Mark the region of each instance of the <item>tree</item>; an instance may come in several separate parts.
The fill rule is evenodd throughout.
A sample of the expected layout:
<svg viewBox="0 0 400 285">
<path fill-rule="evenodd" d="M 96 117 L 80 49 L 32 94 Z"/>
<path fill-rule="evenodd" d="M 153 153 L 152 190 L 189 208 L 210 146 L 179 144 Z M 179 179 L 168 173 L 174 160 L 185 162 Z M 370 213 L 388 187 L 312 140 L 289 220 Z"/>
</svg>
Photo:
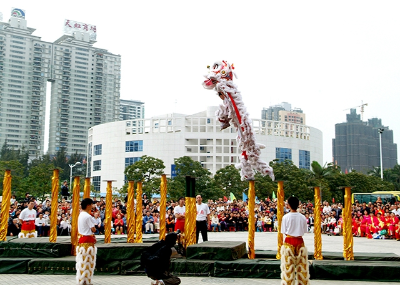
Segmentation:
<svg viewBox="0 0 400 285">
<path fill-rule="evenodd" d="M 221 190 L 220 192 L 224 194 L 220 197 L 224 196 L 229 197 L 231 191 L 237 199 L 241 199 L 243 191 L 248 187 L 248 182 L 244 181 L 241 181 L 240 173 L 235 167 L 234 165 L 229 165 L 225 167 L 218 170 L 214 176 L 215 186 Z"/>
<path fill-rule="evenodd" d="M 46 195 L 51 197 L 52 183 L 52 178 L 53 174 L 54 166 L 50 161 L 42 160 L 41 162 L 31 168 L 30 167 L 29 176 L 27 179 L 27 183 L 30 188 L 28 192 L 32 195 L 42 201 Z"/>
<path fill-rule="evenodd" d="M 9 161 L 0 161 L 0 174 L 2 174 L 0 177 L 0 192 L 2 196 L 3 188 L 3 180 L 4 174 L 7 169 L 11 170 L 11 178 L 12 176 L 11 188 L 12 194 L 16 195 L 18 200 L 19 199 L 25 196 L 25 192 L 29 192 L 29 188 L 26 188 L 24 177 L 24 168 L 22 164 L 17 160 L 13 160 Z"/>
<path fill-rule="evenodd" d="M 266 198 L 272 198 L 272 194 L 274 190 L 276 195 L 277 186 L 277 183 L 271 180 L 272 179 L 268 176 L 264 176 L 257 172 L 255 175 L 255 194 L 260 200 L 264 200 Z"/>
<path fill-rule="evenodd" d="M 153 194 L 159 192 L 160 182 L 160 178 L 164 171 L 165 167 L 164 162 L 160 159 L 145 155 L 140 159 L 131 165 L 126 168 L 124 172 L 128 181 L 130 180 L 136 182 L 143 181 L 143 193 L 147 193 L 150 198 Z M 128 189 L 125 186 L 124 189 Z"/>
</svg>

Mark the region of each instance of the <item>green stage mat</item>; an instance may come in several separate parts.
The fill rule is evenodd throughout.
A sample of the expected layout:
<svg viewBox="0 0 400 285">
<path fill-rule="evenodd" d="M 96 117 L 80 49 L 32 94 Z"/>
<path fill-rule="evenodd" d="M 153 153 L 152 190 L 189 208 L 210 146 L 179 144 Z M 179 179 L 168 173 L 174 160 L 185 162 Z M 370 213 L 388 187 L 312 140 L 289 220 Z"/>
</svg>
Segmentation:
<svg viewBox="0 0 400 285">
<path fill-rule="evenodd" d="M 236 278 L 261 278 L 276 279 L 280 279 L 280 260 L 266 260 L 252 259 L 254 260 L 246 259 L 241 259 L 233 261 L 216 261 L 214 265 L 214 277 L 230 277 L 234 276 Z"/>
<path fill-rule="evenodd" d="M 355 252 L 354 254 L 355 260 L 364 261 L 400 261 L 400 256 L 393 253 L 365 253 Z M 276 259 L 276 255 L 277 251 L 271 250 L 256 250 L 255 252 L 256 258 L 272 259 Z M 343 260 L 343 252 L 322 252 L 323 258 L 325 260 Z M 313 252 L 309 252 L 309 260 L 314 260 Z"/>
<path fill-rule="evenodd" d="M 224 261 L 235 260 L 241 258 L 247 254 L 245 242 L 236 242 L 228 241 L 224 242 L 220 241 L 209 241 L 201 243 L 188 246 L 186 253 L 186 258 L 189 259 L 214 260 L 219 260 Z"/>
<path fill-rule="evenodd" d="M 143 250 L 151 246 L 153 244 L 147 243 L 113 243 L 109 244 L 96 244 L 97 248 L 97 260 L 100 261 L 104 260 L 105 261 L 118 261 L 129 260 L 140 259 Z"/>
<path fill-rule="evenodd" d="M 28 273 L 28 262 L 31 260 L 28 258 L 16 258 L 10 257 L 12 258 L 0 258 L 0 274 L 24 274 Z"/>
<path fill-rule="evenodd" d="M 400 262 L 394 261 L 340 261 L 314 260 L 312 263 L 312 279 L 338 280 L 379 281 L 400 281 Z"/>
<path fill-rule="evenodd" d="M 0 258 L 3 257 L 60 257 L 70 255 L 71 251 L 71 246 L 70 241 L 66 242 L 59 239 L 56 243 L 50 243 L 47 238 L 32 238 L 30 239 L 14 239 L 7 242 L 0 242 Z"/>
</svg>

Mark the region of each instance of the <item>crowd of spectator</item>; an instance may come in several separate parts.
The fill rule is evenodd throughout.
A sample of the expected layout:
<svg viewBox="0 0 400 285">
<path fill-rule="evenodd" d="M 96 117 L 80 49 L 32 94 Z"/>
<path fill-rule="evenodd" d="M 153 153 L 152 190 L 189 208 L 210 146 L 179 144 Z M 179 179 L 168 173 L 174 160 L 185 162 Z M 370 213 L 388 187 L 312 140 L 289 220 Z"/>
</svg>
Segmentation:
<svg viewBox="0 0 400 285">
<path fill-rule="evenodd" d="M 352 222 L 353 236 L 358 237 L 400 239 L 400 203 L 384 204 L 379 200 L 374 203 L 360 203 L 356 200 L 352 207 Z M 208 221 L 208 230 L 216 232 L 229 231 L 244 231 L 248 230 L 249 211 L 247 201 L 230 201 L 221 199 L 215 200 L 208 200 L 207 204 L 210 210 L 210 215 Z M 334 235 L 342 235 L 343 229 L 343 221 L 342 214 L 343 204 L 324 202 L 317 212 L 312 202 L 308 201 L 302 203 L 297 210 L 306 217 L 309 233 L 314 232 L 315 215 L 319 212 L 321 216 L 321 228 L 323 234 Z M 276 232 L 278 228 L 276 200 L 266 199 L 255 204 L 255 226 L 257 232 Z M 142 204 L 143 218 L 143 232 L 147 234 L 160 232 L 160 201 L 151 201 L 143 194 Z M 50 227 L 51 201 L 47 199 L 41 203 L 35 202 L 35 208 L 37 212 L 37 217 L 35 223 L 38 236 L 48 236 Z M 71 230 L 71 202 L 64 197 L 58 204 L 57 215 L 57 227 L 58 235 L 63 236 L 69 235 Z M 112 233 L 117 235 L 126 233 L 126 201 L 114 198 L 112 208 Z M 30 197 L 27 192 L 26 199 L 22 202 L 17 202 L 14 195 L 11 200 L 8 235 L 17 236 L 21 228 L 19 217 L 22 210 L 27 207 L 27 202 Z M 96 226 L 96 234 L 104 234 L 104 223 L 106 207 L 105 197 L 98 199 L 94 198 L 94 203 L 92 207 L 92 213 Z M 172 200 L 166 202 L 166 224 L 167 232 L 174 231 L 176 220 L 174 210 L 178 203 Z M 290 211 L 286 205 L 284 209 L 285 214 Z"/>
</svg>

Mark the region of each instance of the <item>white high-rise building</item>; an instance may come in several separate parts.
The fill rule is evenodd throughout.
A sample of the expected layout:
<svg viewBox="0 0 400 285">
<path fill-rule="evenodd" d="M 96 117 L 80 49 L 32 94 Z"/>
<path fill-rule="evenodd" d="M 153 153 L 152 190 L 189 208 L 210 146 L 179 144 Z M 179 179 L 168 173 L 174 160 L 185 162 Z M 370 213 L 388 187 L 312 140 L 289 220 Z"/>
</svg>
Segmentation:
<svg viewBox="0 0 400 285">
<path fill-rule="evenodd" d="M 36 30 L 28 27 L 24 11 L 20 9 L 14 9 L 8 23 L 0 21 L 0 145 L 5 142 L 16 149 L 24 147 L 29 150 L 30 157 L 43 156 L 47 81 L 51 83 L 49 145 L 48 152 L 53 155 L 63 146 L 68 154 L 76 152 L 84 154 L 87 152 L 87 130 L 95 125 L 119 120 L 120 77 L 121 65 L 121 57 L 99 48 L 93 47 L 97 33 L 96 26 L 69 20 L 64 20 L 64 35 L 53 43 L 45 42 L 38 37 L 31 34 Z"/>
<path fill-rule="evenodd" d="M 120 115 L 120 120 L 125 120 L 142 119 L 144 118 L 145 106 L 144 102 L 143 102 L 136 100 L 128 100 L 120 99 L 120 112 L 119 117 Z"/>
</svg>

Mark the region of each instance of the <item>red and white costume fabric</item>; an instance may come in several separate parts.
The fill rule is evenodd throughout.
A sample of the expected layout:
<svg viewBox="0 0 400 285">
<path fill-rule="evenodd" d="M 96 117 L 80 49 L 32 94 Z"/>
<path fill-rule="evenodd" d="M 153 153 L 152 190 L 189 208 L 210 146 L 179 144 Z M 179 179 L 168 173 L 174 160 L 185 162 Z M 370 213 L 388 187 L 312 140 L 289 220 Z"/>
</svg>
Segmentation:
<svg viewBox="0 0 400 285">
<path fill-rule="evenodd" d="M 92 279 L 95 267 L 96 261 L 97 247 L 95 247 L 96 239 L 91 230 L 95 225 L 93 217 L 86 212 L 82 211 L 79 216 L 78 221 L 78 245 L 76 248 L 76 263 L 77 277 L 76 275 L 77 284 L 82 285 L 87 285 L 92 284 Z"/>
<path fill-rule="evenodd" d="M 18 238 L 35 238 L 37 237 L 37 233 L 35 228 L 36 210 L 32 209 L 33 210 L 29 210 L 29 208 L 25 208 L 21 213 L 19 217 L 23 222 L 22 224 L 21 231 L 18 236 Z"/>
<path fill-rule="evenodd" d="M 175 224 L 175 229 L 173 230 L 177 231 L 179 229 L 181 233 L 184 233 L 185 218 L 181 219 L 176 219 Z M 176 214 L 185 215 L 185 206 L 179 206 L 179 205 L 174 208 L 174 213 Z"/>
<path fill-rule="evenodd" d="M 290 212 L 283 217 L 281 227 L 281 232 L 286 235 L 285 241 L 281 248 L 281 285 L 293 285 L 296 283 L 295 279 L 297 279 L 297 285 L 309 285 L 309 275 L 308 252 L 302 237 L 307 231 L 307 225 L 305 217 L 301 214 L 296 212 Z"/>
</svg>

